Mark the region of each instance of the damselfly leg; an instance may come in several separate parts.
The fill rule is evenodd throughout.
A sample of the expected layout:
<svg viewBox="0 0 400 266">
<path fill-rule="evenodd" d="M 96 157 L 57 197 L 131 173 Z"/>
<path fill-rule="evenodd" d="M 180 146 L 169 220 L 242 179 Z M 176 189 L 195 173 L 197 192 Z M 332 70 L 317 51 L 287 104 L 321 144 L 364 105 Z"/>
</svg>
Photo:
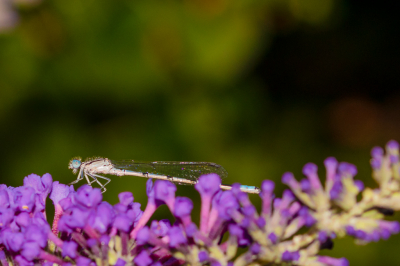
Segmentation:
<svg viewBox="0 0 400 266">
<path fill-rule="evenodd" d="M 101 187 L 103 194 L 106 190 L 105 186 L 112 181 L 111 180 L 111 179 L 104 176 L 103 176 L 96 174 L 93 173 L 89 174 L 88 172 L 88 175 L 94 179 L 90 184 L 90 185 L 94 182 L 96 182 Z M 99 178 L 107 181 L 106 182 L 104 185 L 97 179 Z"/>
</svg>

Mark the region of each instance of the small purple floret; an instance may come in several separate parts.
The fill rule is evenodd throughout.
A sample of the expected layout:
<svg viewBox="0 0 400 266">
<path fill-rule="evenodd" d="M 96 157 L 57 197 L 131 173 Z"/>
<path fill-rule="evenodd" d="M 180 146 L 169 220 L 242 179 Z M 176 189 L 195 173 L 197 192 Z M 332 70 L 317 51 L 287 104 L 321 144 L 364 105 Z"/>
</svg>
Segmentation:
<svg viewBox="0 0 400 266">
<path fill-rule="evenodd" d="M 118 258 L 117 262 L 113 265 L 116 266 L 125 266 L 126 265 L 126 261 L 120 258 Z"/>
<path fill-rule="evenodd" d="M 292 254 L 292 260 L 294 261 L 298 261 L 300 258 L 300 253 L 297 251 L 293 252 L 292 252 L 291 256 Z"/>
<path fill-rule="evenodd" d="M 341 181 L 336 181 L 332 187 L 330 191 L 330 198 L 333 200 L 338 199 L 341 194 L 343 189 L 343 185 L 342 185 Z"/>
<path fill-rule="evenodd" d="M 279 209 L 281 205 L 282 201 L 282 199 L 280 198 L 275 198 L 273 202 L 273 205 L 274 209 Z"/>
<path fill-rule="evenodd" d="M 238 245 L 241 247 L 247 246 L 251 243 L 250 242 L 243 228 L 234 224 L 230 224 L 228 230 L 229 228 L 229 232 L 232 236 L 236 236 L 237 237 Z"/>
<path fill-rule="evenodd" d="M 290 261 L 292 260 L 292 256 L 291 252 L 290 252 L 286 250 L 282 255 L 282 260 L 285 261 Z"/>
<path fill-rule="evenodd" d="M 261 188 L 262 192 L 269 193 L 269 194 L 273 192 L 275 187 L 275 185 L 273 181 L 269 180 L 264 180 L 262 183 Z"/>
<path fill-rule="evenodd" d="M 68 211 L 64 213 L 59 222 L 59 228 L 61 232 L 62 230 L 60 224 L 62 222 L 68 227 L 72 229 L 79 228 L 83 228 L 85 225 L 88 217 L 88 213 L 87 212 L 76 207 L 71 207 Z"/>
<path fill-rule="evenodd" d="M 305 176 L 314 175 L 316 174 L 318 169 L 317 165 L 316 165 L 313 163 L 309 163 L 305 164 L 302 171 Z"/>
<path fill-rule="evenodd" d="M 242 193 L 247 194 L 243 192 L 241 190 L 241 184 L 239 183 L 235 183 L 231 185 L 232 189 L 231 190 L 234 195 L 238 196 L 240 194 L 244 194 Z"/>
<path fill-rule="evenodd" d="M 154 188 L 153 190 L 154 186 L 153 179 L 151 179 L 151 178 L 147 180 L 146 185 L 146 193 L 149 199 L 154 198 Z"/>
<path fill-rule="evenodd" d="M 95 229 L 99 232 L 101 233 L 105 233 L 111 224 L 111 223 L 115 216 L 113 207 L 107 202 L 101 202 L 97 207 L 95 214 L 93 212 L 93 215 L 89 218 L 88 223 L 90 223 L 91 227 Z"/>
<path fill-rule="evenodd" d="M 99 240 L 102 245 L 108 245 L 110 240 L 111 239 L 109 235 L 102 235 Z"/>
<path fill-rule="evenodd" d="M 10 201 L 8 193 L 5 189 L 1 190 L 0 191 L 0 205 L 1 207 L 8 208 L 10 204 Z"/>
<path fill-rule="evenodd" d="M 209 258 L 208 253 L 205 251 L 200 251 L 198 254 L 199 263 L 200 261 L 201 263 L 207 261 Z"/>
<path fill-rule="evenodd" d="M 278 239 L 275 233 L 271 233 L 268 235 L 268 239 L 273 243 L 271 244 L 276 244 Z"/>
<path fill-rule="evenodd" d="M 302 217 L 304 220 L 304 225 L 308 227 L 310 227 L 316 223 L 316 222 L 315 218 L 311 215 L 309 209 L 305 206 L 303 206 L 299 211 L 298 213 L 300 217 Z"/>
<path fill-rule="evenodd" d="M 346 226 L 346 228 L 345 228 L 348 235 L 353 236 L 355 235 L 356 231 L 354 227 L 352 226 Z"/>
<path fill-rule="evenodd" d="M 132 203 L 133 203 L 134 199 L 133 194 L 130 192 L 123 192 L 118 195 L 118 196 L 120 203 L 126 206 L 127 206 Z"/>
<path fill-rule="evenodd" d="M 51 175 L 47 173 L 42 178 L 39 176 L 35 174 L 28 175 L 28 176 L 24 178 L 24 186 L 33 188 L 37 194 L 42 195 L 43 193 L 43 199 L 45 199 L 50 191 L 52 187 L 52 179 Z"/>
<path fill-rule="evenodd" d="M 381 229 L 379 233 L 380 233 L 381 238 L 385 240 L 389 239 L 389 238 L 391 235 L 390 231 L 386 229 Z"/>
<path fill-rule="evenodd" d="M 18 187 L 14 189 L 14 203 L 17 208 L 19 211 L 32 212 L 35 204 L 35 199 L 36 195 L 35 190 L 31 187 Z"/>
<path fill-rule="evenodd" d="M 76 242 L 70 241 L 65 241 L 63 245 L 62 252 L 62 256 L 65 257 L 67 256 L 73 259 L 76 258 L 77 254 L 77 250 L 78 246 Z"/>
<path fill-rule="evenodd" d="M 118 228 L 116 229 L 120 230 L 124 232 L 130 232 L 130 231 L 132 224 L 132 220 L 125 214 L 120 214 L 116 216 L 115 219 L 113 223 L 113 227 Z"/>
<path fill-rule="evenodd" d="M 259 217 L 256 221 L 257 226 L 262 229 L 264 228 L 266 224 L 266 220 L 262 217 Z"/>
<path fill-rule="evenodd" d="M 92 263 L 91 259 L 81 256 L 77 258 L 76 261 L 76 265 L 79 266 L 87 266 L 91 265 L 91 261 Z"/>
<path fill-rule="evenodd" d="M 253 254 L 258 254 L 260 252 L 261 248 L 260 244 L 259 244 L 256 242 L 252 244 L 250 248 L 250 250 L 252 253 Z"/>
<path fill-rule="evenodd" d="M 151 224 L 150 229 L 155 235 L 162 237 L 166 235 L 168 231 L 171 227 L 170 221 L 167 219 L 162 219 L 164 220 L 156 221 L 158 220 L 153 220 Z"/>
<path fill-rule="evenodd" d="M 338 167 L 338 170 L 340 174 L 344 174 L 344 175 L 348 174 L 352 176 L 353 178 L 357 173 L 357 167 L 355 165 L 345 162 L 341 162 Z"/>
<path fill-rule="evenodd" d="M 25 242 L 22 247 L 21 254 L 26 260 L 31 261 L 32 261 L 39 256 L 41 249 L 37 242 Z"/>
<path fill-rule="evenodd" d="M 215 260 L 212 260 L 210 266 L 222 266 L 222 265 L 219 261 Z"/>
<path fill-rule="evenodd" d="M 286 202 L 284 203 L 288 204 L 295 199 L 295 197 L 292 191 L 288 189 L 287 189 L 285 190 L 284 191 L 282 197 L 282 199 Z"/>
<path fill-rule="evenodd" d="M 328 236 L 326 232 L 324 231 L 320 231 L 318 234 L 318 240 L 322 243 L 326 242 L 328 238 Z"/>
<path fill-rule="evenodd" d="M 175 201 L 174 214 L 177 217 L 182 217 L 190 215 L 193 208 L 193 203 L 189 198 L 183 197 L 176 197 Z"/>
<path fill-rule="evenodd" d="M 34 266 L 34 263 L 32 261 L 28 261 L 27 259 L 20 255 L 16 255 L 18 256 L 15 256 L 15 260 L 19 266 Z M 67 264 L 66 266 L 68 266 Z"/>
<path fill-rule="evenodd" d="M 397 155 L 390 155 L 389 159 L 390 157 L 390 163 L 395 164 L 399 162 L 399 156 Z"/>
<path fill-rule="evenodd" d="M 176 247 L 180 245 L 188 243 L 187 242 L 187 240 L 183 233 L 181 228 L 177 226 L 174 226 L 169 230 L 168 235 L 170 239 L 169 245 L 172 247 Z"/>
<path fill-rule="evenodd" d="M 219 217 L 225 220 L 229 220 L 231 218 L 230 213 L 231 211 L 239 208 L 239 205 L 236 199 L 231 191 L 225 191 L 221 193 L 220 193 L 213 203 L 215 203 L 216 207 L 217 208 Z"/>
<path fill-rule="evenodd" d="M 50 195 L 50 199 L 52 200 L 54 205 L 58 205 L 61 200 L 65 198 L 72 192 L 73 192 L 73 188 L 74 187 L 63 184 L 60 184 L 59 181 L 55 181 L 52 185 L 52 191 Z"/>
<path fill-rule="evenodd" d="M 242 210 L 243 214 L 248 217 L 253 217 L 253 216 L 256 212 L 256 208 L 252 205 L 248 205 L 250 206 L 243 207 Z"/>
<path fill-rule="evenodd" d="M 292 183 L 295 178 L 293 174 L 294 173 L 288 172 L 287 172 L 283 174 L 282 179 L 282 183 L 287 184 L 285 185 L 290 185 L 290 183 Z"/>
<path fill-rule="evenodd" d="M 149 255 L 147 251 L 145 250 L 144 249 L 141 253 L 134 258 L 134 263 L 139 266 L 147 266 L 151 264 L 152 262 L 152 260 Z"/>
<path fill-rule="evenodd" d="M 363 191 L 364 187 L 364 183 L 360 180 L 355 180 L 354 183 L 360 192 Z"/>
<path fill-rule="evenodd" d="M 144 227 L 137 233 L 136 240 L 136 241 L 138 245 L 142 245 L 146 244 L 150 237 L 150 231 L 148 227 Z"/>
<path fill-rule="evenodd" d="M 9 229 L 7 229 L 2 231 L 2 241 L 8 249 L 16 252 L 20 250 L 25 240 L 24 236 L 23 234 L 18 232 L 14 233 Z"/>
<path fill-rule="evenodd" d="M 100 189 L 98 188 L 92 188 L 91 186 L 87 185 L 82 185 L 77 191 L 75 195 L 75 198 L 76 202 L 83 206 L 83 207 L 92 208 L 96 207 L 102 200 L 102 194 Z"/>
<path fill-rule="evenodd" d="M 378 146 L 374 147 L 371 151 L 371 156 L 374 158 L 379 158 L 379 159 L 383 157 L 384 153 L 384 151 L 381 147 Z"/>
<path fill-rule="evenodd" d="M 397 141 L 393 140 L 389 141 L 387 144 L 387 148 L 390 150 L 397 150 L 399 149 L 399 145 Z"/>
<path fill-rule="evenodd" d="M 399 233 L 400 229 L 400 223 L 397 221 L 380 221 L 379 224 L 379 228 L 388 230 L 391 234 L 395 234 Z"/>
<path fill-rule="evenodd" d="M 157 180 L 154 185 L 154 195 L 155 199 L 159 201 L 164 202 L 168 205 L 168 207 L 173 208 L 173 206 L 171 206 L 173 200 L 175 199 L 175 195 L 176 187 L 175 185 L 168 181 L 162 180 Z"/>
<path fill-rule="evenodd" d="M 372 168 L 376 170 L 380 169 L 380 168 L 382 164 L 382 160 L 380 159 L 378 159 L 372 158 L 370 162 Z"/>
<path fill-rule="evenodd" d="M 328 158 L 324 160 L 324 164 L 326 168 L 329 173 L 334 173 L 336 170 L 337 164 L 338 166 L 338 160 L 337 162 L 336 158 L 332 157 L 328 157 Z"/>
<path fill-rule="evenodd" d="M 198 231 L 198 229 L 195 223 L 192 223 L 187 226 L 186 227 L 186 235 L 189 237 L 194 237 L 194 236 Z"/>
<path fill-rule="evenodd" d="M 199 192 L 203 197 L 203 193 L 204 195 L 213 196 L 216 192 L 220 190 L 221 178 L 216 174 L 207 174 L 199 177 L 198 183 L 195 185 L 195 189 L 199 191 Z"/>
<path fill-rule="evenodd" d="M 0 206 L 0 228 L 3 228 L 9 226 L 9 225 L 12 221 L 14 217 L 14 210 L 10 208 L 7 208 Z"/>
<path fill-rule="evenodd" d="M 234 224 L 231 224 L 229 227 L 229 232 L 230 234 L 238 237 L 242 235 L 243 233 L 243 229 L 241 227 Z"/>
<path fill-rule="evenodd" d="M 370 235 L 370 239 L 375 242 L 378 242 L 380 239 L 380 235 L 378 231 L 376 230 L 374 230 Z"/>
<path fill-rule="evenodd" d="M 363 240 L 366 239 L 367 235 L 368 234 L 364 231 L 359 229 L 355 231 L 355 237 Z"/>
<path fill-rule="evenodd" d="M 39 246 L 43 248 L 47 245 L 47 235 L 45 231 L 45 228 L 37 226 L 38 225 L 31 224 L 25 229 L 25 233 L 24 233 L 26 242 L 27 241 L 30 241 L 38 243 Z"/>
<path fill-rule="evenodd" d="M 309 192 L 311 188 L 311 186 L 310 181 L 307 179 L 302 179 L 300 182 L 301 190 L 304 192 Z"/>
<path fill-rule="evenodd" d="M 334 258 L 326 256 L 319 256 L 318 259 L 318 261 L 327 265 L 334 266 L 349 266 L 349 263 L 347 259 L 345 258 Z"/>
</svg>

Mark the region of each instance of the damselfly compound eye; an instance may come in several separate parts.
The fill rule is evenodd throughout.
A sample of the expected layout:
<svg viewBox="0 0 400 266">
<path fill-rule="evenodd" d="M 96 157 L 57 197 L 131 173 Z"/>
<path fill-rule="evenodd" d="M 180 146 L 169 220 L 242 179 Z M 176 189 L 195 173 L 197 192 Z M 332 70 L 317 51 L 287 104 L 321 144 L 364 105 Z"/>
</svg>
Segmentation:
<svg viewBox="0 0 400 266">
<path fill-rule="evenodd" d="M 81 159 L 81 158 L 76 157 L 72 159 L 71 159 L 69 163 L 68 168 L 73 170 L 75 172 L 80 168 L 82 164 Z"/>
<path fill-rule="evenodd" d="M 81 165 L 81 161 L 74 159 L 76 160 L 73 160 L 71 165 L 72 165 L 73 168 L 79 168 Z"/>
</svg>

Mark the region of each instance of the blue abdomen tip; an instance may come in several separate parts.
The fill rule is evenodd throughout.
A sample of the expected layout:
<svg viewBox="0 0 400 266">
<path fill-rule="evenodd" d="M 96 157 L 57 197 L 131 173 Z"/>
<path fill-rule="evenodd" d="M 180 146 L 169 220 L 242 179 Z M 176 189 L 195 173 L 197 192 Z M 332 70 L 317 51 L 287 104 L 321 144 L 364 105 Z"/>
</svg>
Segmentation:
<svg viewBox="0 0 400 266">
<path fill-rule="evenodd" d="M 256 187 L 254 186 L 241 185 L 241 188 L 246 189 L 256 189 Z"/>
</svg>

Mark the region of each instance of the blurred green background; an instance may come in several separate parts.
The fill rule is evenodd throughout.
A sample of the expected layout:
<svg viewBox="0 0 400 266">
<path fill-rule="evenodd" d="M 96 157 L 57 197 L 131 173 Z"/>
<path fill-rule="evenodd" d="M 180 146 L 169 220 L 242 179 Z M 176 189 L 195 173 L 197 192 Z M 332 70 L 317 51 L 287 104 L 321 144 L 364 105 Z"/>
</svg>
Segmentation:
<svg viewBox="0 0 400 266">
<path fill-rule="evenodd" d="M 284 171 L 292 171 L 300 179 L 302 166 L 311 161 L 319 164 L 323 178 L 323 160 L 329 156 L 356 164 L 359 170 L 358 178 L 373 187 L 369 165 L 369 150 L 376 145 L 383 145 L 390 139 L 400 140 L 399 69 L 399 18 L 397 9 L 372 1 L 338 0 L 258 0 L 110 1 L 58 1 L 0 0 L 0 150 L 1 183 L 13 186 L 21 186 L 23 177 L 31 173 L 51 173 L 54 179 L 67 184 L 76 178 L 66 166 L 73 156 L 102 156 L 114 159 L 208 161 L 223 165 L 229 173 L 228 183 L 239 182 L 249 185 L 259 185 L 264 178 L 277 181 L 277 196 L 284 188 L 279 179 Z M 323 254 L 349 258 L 351 265 L 400 265 L 400 236 L 395 236 L 388 240 L 361 247 L 354 245 L 352 239 L 337 240 L 334 249 Z M 116 204 L 119 191 L 133 191 L 135 199 L 145 205 L 145 179 L 113 177 L 103 198 Z M 193 187 L 179 186 L 177 194 L 191 197 L 195 202 L 194 220 L 198 220 L 199 198 Z M 155 218 L 170 217 L 166 208 L 160 208 Z M 251 196 L 255 203 L 260 206 L 259 196 Z"/>
</svg>

